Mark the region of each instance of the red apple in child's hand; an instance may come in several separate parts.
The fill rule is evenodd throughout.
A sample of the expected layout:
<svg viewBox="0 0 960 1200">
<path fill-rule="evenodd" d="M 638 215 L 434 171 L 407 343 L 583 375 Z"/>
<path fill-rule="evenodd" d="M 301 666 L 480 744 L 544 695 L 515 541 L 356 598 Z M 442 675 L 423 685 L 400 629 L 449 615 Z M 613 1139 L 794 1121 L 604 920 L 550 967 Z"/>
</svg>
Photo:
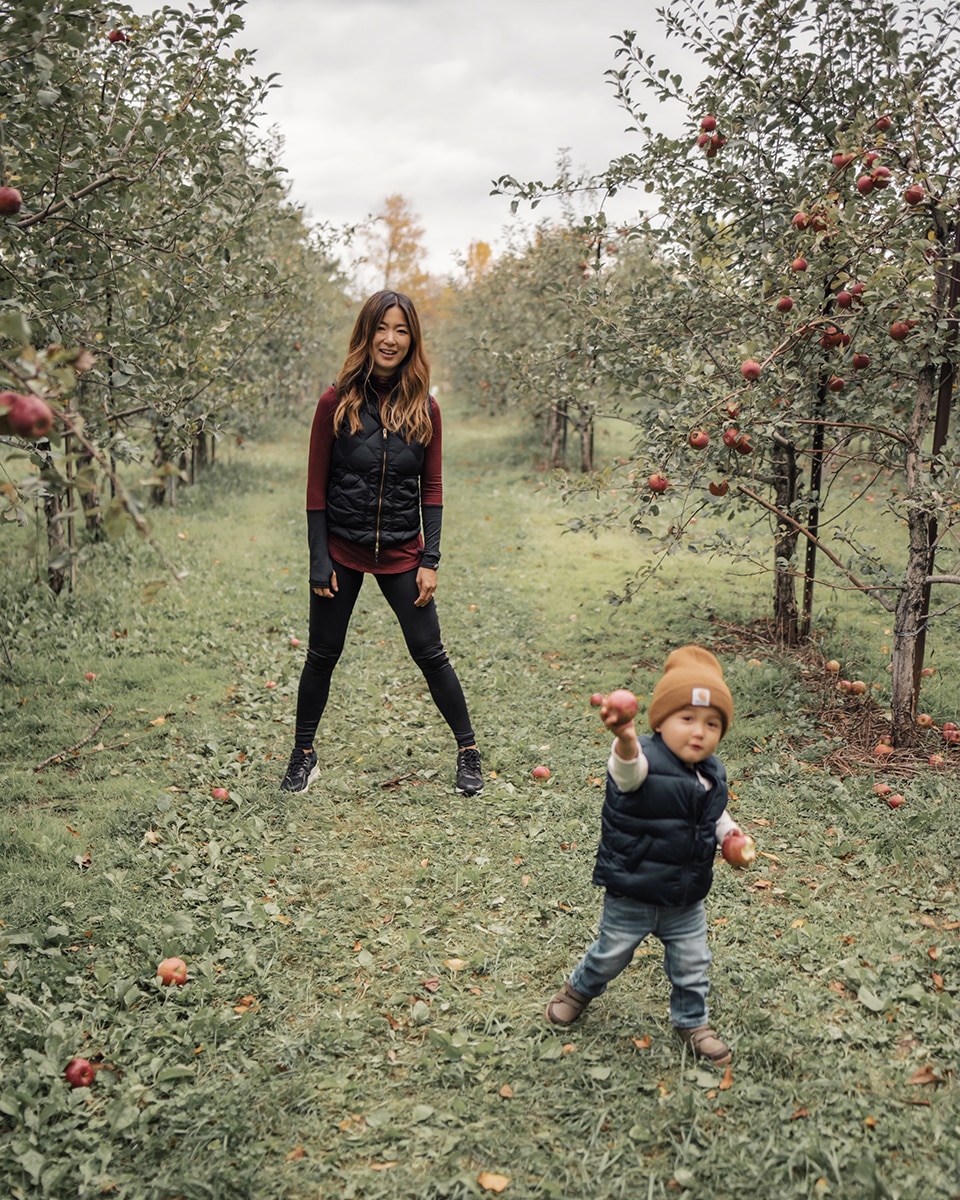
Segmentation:
<svg viewBox="0 0 960 1200">
<path fill-rule="evenodd" d="M 163 959 L 159 964 L 156 973 L 165 987 L 174 984 L 179 987 L 187 981 L 187 967 L 183 960 L 177 957 Z"/>
<path fill-rule="evenodd" d="M 756 846 L 753 838 L 739 830 L 733 830 L 724 838 L 721 848 L 723 858 L 731 865 L 738 868 L 749 866 L 754 862 L 756 855 Z"/>
<path fill-rule="evenodd" d="M 80 1057 L 74 1057 L 68 1063 L 64 1072 L 64 1078 L 71 1088 L 90 1087 L 95 1077 L 95 1070 L 92 1064 L 87 1059 Z"/>
<path fill-rule="evenodd" d="M 626 723 L 634 718 L 638 710 L 638 703 L 634 694 L 626 689 L 614 689 L 604 700 L 601 710 L 601 716 L 608 725 L 618 725 Z"/>
</svg>

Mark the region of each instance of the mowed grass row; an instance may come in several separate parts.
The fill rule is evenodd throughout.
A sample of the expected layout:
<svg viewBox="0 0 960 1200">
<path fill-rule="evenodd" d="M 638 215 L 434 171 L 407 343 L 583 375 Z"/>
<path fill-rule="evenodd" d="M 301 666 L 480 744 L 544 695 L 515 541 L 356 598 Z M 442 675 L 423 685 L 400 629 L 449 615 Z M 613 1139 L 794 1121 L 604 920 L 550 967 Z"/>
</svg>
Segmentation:
<svg viewBox="0 0 960 1200">
<path fill-rule="evenodd" d="M 724 654 L 728 628 L 767 616 L 765 582 L 705 558 L 675 558 L 629 607 L 607 603 L 643 549 L 623 533 L 588 539 L 561 532 L 568 515 L 510 424 L 445 412 L 447 497 L 440 602 L 444 636 L 467 690 L 489 780 L 480 799 L 455 796 L 451 741 L 374 585 L 365 585 L 318 743 L 322 776 L 305 797 L 277 792 L 289 749 L 307 606 L 302 508 L 305 428 L 244 451 L 232 450 L 175 511 L 152 515 L 157 538 L 190 573 L 181 586 L 167 581 L 143 544 L 92 548 L 77 596 L 52 603 L 32 588 L 4 593 L 12 660 L 0 685 L 3 813 L 0 1173 L 16 1196 L 235 1197 L 471 1197 L 502 1187 L 514 1197 L 960 1196 L 957 988 L 957 792 L 952 774 L 920 770 L 904 784 L 908 802 L 894 813 L 872 795 L 873 772 L 839 779 L 820 767 L 837 733 L 815 714 L 840 703 L 808 654 L 802 664 L 758 646 Z M 713 1018 L 737 1052 L 729 1076 L 685 1061 L 670 1028 L 659 946 L 652 942 L 577 1027 L 560 1034 L 544 1026 L 543 1005 L 593 935 L 601 897 L 590 883 L 608 743 L 588 696 L 624 684 L 647 696 L 668 649 L 687 640 L 717 641 L 739 711 L 724 748 L 738 816 L 762 851 L 755 871 L 719 868 L 708 908 L 713 940 Z M 884 688 L 884 617 L 824 598 L 821 649 Z M 957 699 L 947 635 L 936 632 L 929 707 L 945 720 Z M 153 969 L 169 953 L 187 960 L 191 980 L 183 989 L 161 989 Z M 74 1053 L 98 1066 L 94 1087 L 71 1092 L 61 1074 Z M 32 769 L 95 731 L 72 755 Z M 552 770 L 545 784 L 529 774 L 539 762 Z"/>
</svg>

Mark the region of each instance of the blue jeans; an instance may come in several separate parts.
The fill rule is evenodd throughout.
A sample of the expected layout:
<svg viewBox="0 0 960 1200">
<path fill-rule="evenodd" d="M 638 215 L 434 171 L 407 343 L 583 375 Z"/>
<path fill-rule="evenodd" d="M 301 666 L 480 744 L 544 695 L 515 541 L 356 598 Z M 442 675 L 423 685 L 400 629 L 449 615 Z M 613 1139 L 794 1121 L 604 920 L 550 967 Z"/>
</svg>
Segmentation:
<svg viewBox="0 0 960 1200">
<path fill-rule="evenodd" d="M 590 945 L 569 978 L 570 987 L 591 999 L 603 994 L 609 982 L 629 966 L 638 945 L 650 934 L 655 934 L 664 945 L 664 969 L 671 984 L 670 1013 L 672 1022 L 678 1029 L 695 1028 L 707 1023 L 708 970 L 712 957 L 708 947 L 705 909 L 702 901 L 689 906 L 675 907 L 650 905 L 628 897 L 605 892 L 598 938 Z"/>
</svg>

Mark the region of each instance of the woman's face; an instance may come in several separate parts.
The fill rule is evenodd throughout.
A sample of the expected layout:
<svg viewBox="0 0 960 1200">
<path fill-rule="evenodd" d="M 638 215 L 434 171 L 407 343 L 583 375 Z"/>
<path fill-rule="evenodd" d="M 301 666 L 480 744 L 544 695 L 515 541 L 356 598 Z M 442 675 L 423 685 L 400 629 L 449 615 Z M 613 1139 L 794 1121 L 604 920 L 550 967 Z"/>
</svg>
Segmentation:
<svg viewBox="0 0 960 1200">
<path fill-rule="evenodd" d="M 395 305 L 386 310 L 373 336 L 371 347 L 373 362 L 373 374 L 383 377 L 393 374 L 404 361 L 410 349 L 412 336 L 403 311 L 400 306 Z"/>
</svg>

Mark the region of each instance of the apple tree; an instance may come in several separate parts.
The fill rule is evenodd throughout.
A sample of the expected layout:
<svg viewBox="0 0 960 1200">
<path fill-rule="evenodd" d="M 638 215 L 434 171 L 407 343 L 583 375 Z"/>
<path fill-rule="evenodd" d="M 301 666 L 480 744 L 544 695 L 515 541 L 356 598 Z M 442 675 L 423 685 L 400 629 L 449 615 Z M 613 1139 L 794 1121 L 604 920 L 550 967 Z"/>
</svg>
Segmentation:
<svg viewBox="0 0 960 1200">
<path fill-rule="evenodd" d="M 955 439 L 947 420 L 954 385 L 958 288 L 958 190 L 960 186 L 960 13 L 943 0 L 920 10 L 878 0 L 718 0 L 710 6 L 667 3 L 658 18 L 693 69 L 693 85 L 643 50 L 635 32 L 622 33 L 610 79 L 638 134 L 638 150 L 574 185 L 609 190 L 644 187 L 656 204 L 636 230 L 672 268 L 672 278 L 640 279 L 626 294 L 617 320 L 595 321 L 582 305 L 580 320 L 630 399 L 618 411 L 638 428 L 634 509 L 623 517 L 642 526 L 653 503 L 646 480 L 648 468 L 668 477 L 684 504 L 666 539 L 763 561 L 774 574 L 774 623 L 783 642 L 810 635 L 813 589 L 819 584 L 855 589 L 893 616 L 893 736 L 899 745 L 914 739 L 917 689 L 933 590 L 960 582 L 948 548 L 960 508 Z M 688 517 L 706 505 L 735 505 L 766 517 L 769 537 L 693 534 Z M 884 544 L 870 546 L 860 514 L 874 479 L 889 481 Z M 569 192 L 570 180 L 549 188 L 504 177 L 498 185 L 521 199 Z M 670 111 L 678 134 L 654 127 Z M 853 498 L 842 490 L 857 476 L 865 482 Z M 653 118 L 645 111 L 644 96 L 656 103 Z M 690 436 L 702 432 L 709 441 L 695 446 Z"/>
<path fill-rule="evenodd" d="M 34 386 L 15 363 L 31 361 L 31 346 L 84 348 L 85 363 L 38 467 L 47 499 L 49 521 L 70 528 L 77 494 L 92 533 L 125 512 L 145 531 L 138 501 L 120 480 L 123 463 L 153 460 L 155 495 L 170 498 L 186 464 L 207 459 L 222 422 L 260 407 L 278 389 L 278 376 L 299 370 L 300 354 L 307 362 L 342 296 L 320 234 L 287 202 L 276 140 L 259 132 L 255 120 L 270 82 L 252 75 L 253 54 L 232 44 L 242 31 L 241 0 L 211 0 L 207 8 L 181 12 L 169 7 L 143 18 L 121 5 L 106 13 L 76 0 L 58 0 L 57 4 L 5 6 L 0 12 L 5 64 L 0 87 L 0 184 L 17 189 L 20 208 L 1 217 L 0 342 L 7 386 Z M 243 377 L 240 365 L 272 339 L 273 358 L 260 357 L 257 379 Z M 306 306 L 320 290 L 331 299 L 311 314 Z M 309 259 L 311 286 L 294 275 Z M 70 543 L 50 571 L 77 554 Z"/>
</svg>

